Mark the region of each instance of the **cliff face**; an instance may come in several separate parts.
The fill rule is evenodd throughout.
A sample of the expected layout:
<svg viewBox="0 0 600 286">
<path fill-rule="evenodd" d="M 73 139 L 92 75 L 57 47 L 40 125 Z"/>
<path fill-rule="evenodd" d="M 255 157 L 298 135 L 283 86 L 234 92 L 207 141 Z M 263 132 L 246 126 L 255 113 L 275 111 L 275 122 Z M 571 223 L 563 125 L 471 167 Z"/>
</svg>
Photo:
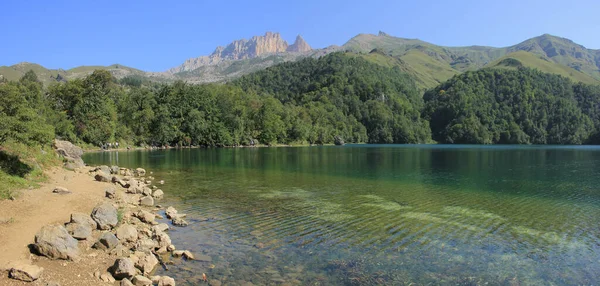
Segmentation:
<svg viewBox="0 0 600 286">
<path fill-rule="evenodd" d="M 266 32 L 264 36 L 255 36 L 248 40 L 246 39 L 236 40 L 225 47 L 219 46 L 215 50 L 211 55 L 188 59 L 180 66 L 171 69 L 166 72 L 171 73 L 176 73 L 194 70 L 204 66 L 212 65 L 216 65 L 224 61 L 233 60 L 241 60 L 259 57 L 264 55 L 287 52 L 306 52 L 312 50 L 310 46 L 306 43 L 302 37 L 298 36 L 294 44 L 290 46 L 286 41 L 282 39 L 280 33 Z"/>
<path fill-rule="evenodd" d="M 287 49 L 288 52 L 307 52 L 312 50 L 312 49 L 308 43 L 299 35 L 298 35 L 295 40 L 294 44 L 290 45 Z"/>
</svg>

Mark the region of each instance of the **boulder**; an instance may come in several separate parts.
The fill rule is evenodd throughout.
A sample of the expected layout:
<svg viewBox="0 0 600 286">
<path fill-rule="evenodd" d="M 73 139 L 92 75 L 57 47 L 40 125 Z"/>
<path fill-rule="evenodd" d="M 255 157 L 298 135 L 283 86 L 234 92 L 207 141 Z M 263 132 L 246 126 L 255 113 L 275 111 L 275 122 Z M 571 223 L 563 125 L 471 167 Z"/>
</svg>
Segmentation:
<svg viewBox="0 0 600 286">
<path fill-rule="evenodd" d="M 172 252 L 176 250 L 176 247 L 175 246 L 171 244 L 172 245 L 167 246 L 167 251 Z"/>
<path fill-rule="evenodd" d="M 65 225 L 65 227 L 71 236 L 76 239 L 80 240 L 84 240 L 89 238 L 92 234 L 92 228 L 89 224 L 73 223 L 69 223 Z"/>
<path fill-rule="evenodd" d="M 125 278 L 126 279 L 121 280 L 120 285 L 121 286 L 134 286 L 134 285 L 129 279 Z"/>
<path fill-rule="evenodd" d="M 158 281 L 157 285 L 160 286 L 176 286 L 175 281 L 174 279 L 168 276 L 161 276 Z"/>
<path fill-rule="evenodd" d="M 180 216 L 176 216 L 172 218 L 172 224 L 176 226 L 183 227 L 187 226 L 188 224 L 188 222 L 181 217 Z"/>
<path fill-rule="evenodd" d="M 109 167 L 105 165 L 101 165 L 96 168 L 97 173 L 98 171 L 107 175 L 110 175 L 111 174 L 111 170 L 110 167 Z"/>
<path fill-rule="evenodd" d="M 9 272 L 9 276 L 10 278 L 27 282 L 32 282 L 38 279 L 42 273 L 44 269 L 41 267 L 34 265 L 28 264 L 22 263 L 24 262 L 20 262 L 13 265 Z"/>
<path fill-rule="evenodd" d="M 118 280 L 123 279 L 131 279 L 135 274 L 136 276 L 136 269 L 134 264 L 132 260 L 128 258 L 117 258 L 112 267 L 109 270 L 113 277 Z"/>
<path fill-rule="evenodd" d="M 154 206 L 154 199 L 150 196 L 143 196 L 140 201 L 140 205 L 145 206 Z"/>
<path fill-rule="evenodd" d="M 132 281 L 135 286 L 150 286 L 152 285 L 152 281 L 148 278 L 144 276 L 140 275 L 138 275 L 134 277 Z"/>
<path fill-rule="evenodd" d="M 72 192 L 66 188 L 58 186 L 57 186 L 53 189 L 53 193 L 62 194 L 71 194 Z"/>
<path fill-rule="evenodd" d="M 155 190 L 152 194 L 152 197 L 156 199 L 162 199 L 164 195 L 164 192 L 160 189 Z"/>
<path fill-rule="evenodd" d="M 109 203 L 102 203 L 94 208 L 92 212 L 91 216 L 98 225 L 98 229 L 105 230 L 109 230 L 113 228 L 118 222 L 117 211 L 113 205 Z"/>
<path fill-rule="evenodd" d="M 161 232 L 156 234 L 155 234 L 153 238 L 158 243 L 158 247 L 165 247 L 165 248 L 171 245 L 171 240 L 169 235 L 163 232 Z"/>
<path fill-rule="evenodd" d="M 64 157 L 64 167 L 69 170 L 74 170 L 85 167 L 85 165 L 84 161 L 80 158 L 76 158 Z"/>
<path fill-rule="evenodd" d="M 56 226 L 51 225 L 42 227 L 35 236 L 35 243 L 32 248 L 39 254 L 46 256 L 52 259 L 78 260 L 79 256 L 79 250 L 77 240 L 73 238 L 63 226 Z"/>
<path fill-rule="evenodd" d="M 119 174 L 120 168 L 118 166 L 114 166 L 114 165 L 110 167 L 110 174 L 117 175 Z"/>
<path fill-rule="evenodd" d="M 140 269 L 141 272 L 142 270 L 142 274 L 147 275 L 151 273 L 158 264 L 159 262 L 155 255 L 151 253 L 146 253 L 140 257 L 139 258 L 135 264 L 136 268 Z"/>
<path fill-rule="evenodd" d="M 72 215 L 71 213 L 71 218 L 70 222 L 72 223 L 76 223 L 80 224 L 89 225 L 92 229 L 96 229 L 97 227 L 97 223 L 92 219 L 90 215 L 82 213 L 73 213 Z"/>
<path fill-rule="evenodd" d="M 182 257 L 184 252 L 183 250 L 176 250 L 172 252 L 172 255 L 177 258 L 180 257 Z"/>
<path fill-rule="evenodd" d="M 138 235 L 137 229 L 133 226 L 129 224 L 123 224 L 117 228 L 116 233 L 117 238 L 122 241 L 133 242 L 137 241 Z"/>
<path fill-rule="evenodd" d="M 160 224 L 153 226 L 152 229 L 154 233 L 164 232 L 168 230 L 169 230 L 169 228 L 168 224 L 164 223 L 160 223 Z"/>
<path fill-rule="evenodd" d="M 155 219 L 155 215 L 153 213 L 143 210 L 139 210 L 139 211 L 135 213 L 135 216 L 143 222 L 148 223 L 154 223 Z"/>
<path fill-rule="evenodd" d="M 152 189 L 148 187 L 143 187 L 142 190 L 142 194 L 145 196 L 151 196 L 152 194 Z"/>
<path fill-rule="evenodd" d="M 178 212 L 174 207 L 170 206 L 166 209 L 165 213 L 167 217 L 167 218 L 172 219 Z"/>
<path fill-rule="evenodd" d="M 97 249 L 105 250 L 109 250 L 114 248 L 115 247 L 119 244 L 119 241 L 117 237 L 113 234 L 109 232 L 105 232 L 94 245 L 93 247 Z"/>
<path fill-rule="evenodd" d="M 144 239 L 140 239 L 135 243 L 134 248 L 135 250 L 140 251 L 142 252 L 151 251 L 158 247 L 157 243 L 153 239 L 147 238 L 142 238 Z"/>
<path fill-rule="evenodd" d="M 114 199 L 116 194 L 116 190 L 113 188 L 109 188 L 105 189 L 105 196 L 110 199 Z"/>
<path fill-rule="evenodd" d="M 146 170 L 142 168 L 136 168 L 134 171 L 134 175 L 137 176 L 145 176 L 146 174 Z"/>
<path fill-rule="evenodd" d="M 103 182 L 111 182 L 111 176 L 110 178 L 109 174 L 102 172 L 97 172 L 94 177 L 96 181 Z"/>
<path fill-rule="evenodd" d="M 63 157 L 67 159 L 73 159 L 74 161 L 78 159 L 81 160 L 81 156 L 83 155 L 83 149 L 75 145 L 68 141 L 66 141 L 55 139 L 53 143 L 53 146 L 58 154 Z M 83 163 L 83 161 L 80 162 Z"/>
</svg>

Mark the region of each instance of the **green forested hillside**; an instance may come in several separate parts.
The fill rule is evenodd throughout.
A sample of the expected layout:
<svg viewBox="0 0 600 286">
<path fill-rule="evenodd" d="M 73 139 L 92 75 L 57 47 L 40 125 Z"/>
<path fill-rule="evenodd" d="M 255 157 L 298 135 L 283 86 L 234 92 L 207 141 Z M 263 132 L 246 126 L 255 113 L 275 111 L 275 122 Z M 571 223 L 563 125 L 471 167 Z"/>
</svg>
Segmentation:
<svg viewBox="0 0 600 286">
<path fill-rule="evenodd" d="M 425 93 L 424 98 L 426 106 L 422 114 L 430 123 L 433 139 L 441 143 L 504 144 L 573 144 L 598 143 L 597 134 L 600 129 L 600 87 L 573 82 L 567 78 L 526 68 L 519 68 L 515 70 L 493 69 L 485 69 L 456 76 L 443 84 Z"/>
</svg>

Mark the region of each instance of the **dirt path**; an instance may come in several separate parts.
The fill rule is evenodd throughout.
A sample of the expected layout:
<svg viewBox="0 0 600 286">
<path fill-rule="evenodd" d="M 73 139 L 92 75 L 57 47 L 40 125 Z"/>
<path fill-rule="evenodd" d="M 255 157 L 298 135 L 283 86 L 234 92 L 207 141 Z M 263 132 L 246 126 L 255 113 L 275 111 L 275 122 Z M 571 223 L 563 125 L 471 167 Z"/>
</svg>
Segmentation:
<svg viewBox="0 0 600 286">
<path fill-rule="evenodd" d="M 23 260 L 28 261 L 45 268 L 42 278 L 32 283 L 25 283 L 10 279 L 5 275 L 0 276 L 0 285 L 43 285 L 47 282 L 52 281 L 59 282 L 62 286 L 69 285 L 103 285 L 98 279 L 94 279 L 90 274 L 98 269 L 106 271 L 107 264 L 111 262 L 108 257 L 96 256 L 86 256 L 80 262 L 54 261 L 30 255 L 28 245 L 34 242 L 34 237 L 36 233 L 42 226 L 50 224 L 62 224 L 69 221 L 71 213 L 77 212 L 90 213 L 95 206 L 104 199 L 104 191 L 110 184 L 97 182 L 88 174 L 86 169 L 80 173 L 66 170 L 62 168 L 57 168 L 48 172 L 49 180 L 38 189 L 22 190 L 19 198 L 14 201 L 6 200 L 0 202 L 0 270 L 5 269 L 11 261 Z M 73 192 L 69 194 L 53 194 L 53 189 L 57 186 L 62 186 Z"/>
</svg>

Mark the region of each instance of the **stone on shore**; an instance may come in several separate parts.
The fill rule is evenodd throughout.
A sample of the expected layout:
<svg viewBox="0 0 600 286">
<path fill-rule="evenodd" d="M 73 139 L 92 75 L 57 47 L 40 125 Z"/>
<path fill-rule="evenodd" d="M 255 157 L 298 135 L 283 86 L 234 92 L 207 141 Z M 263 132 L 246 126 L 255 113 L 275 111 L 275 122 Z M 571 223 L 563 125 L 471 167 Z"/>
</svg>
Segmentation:
<svg viewBox="0 0 600 286">
<path fill-rule="evenodd" d="M 73 223 L 69 223 L 64 226 L 74 239 L 83 240 L 85 240 L 89 238 L 92 234 L 92 228 L 89 224 Z"/>
<path fill-rule="evenodd" d="M 164 232 L 168 230 L 169 230 L 169 228 L 168 224 L 164 223 L 160 223 L 160 224 L 153 226 L 152 229 L 155 232 Z"/>
<path fill-rule="evenodd" d="M 134 286 L 134 285 L 129 279 L 125 278 L 122 281 L 121 279 L 120 286 Z"/>
<path fill-rule="evenodd" d="M 137 176 L 145 176 L 146 174 L 146 170 L 142 168 L 137 168 L 134 170 L 134 174 Z"/>
<path fill-rule="evenodd" d="M 150 286 L 152 285 L 152 281 L 148 278 L 144 276 L 140 275 L 138 275 L 134 277 L 132 281 L 135 286 Z"/>
<path fill-rule="evenodd" d="M 136 268 L 140 269 L 141 272 L 145 275 L 147 275 L 151 273 L 159 263 L 158 259 L 156 258 L 154 254 L 150 253 L 144 253 L 140 256 L 139 256 L 137 261 L 135 264 Z"/>
<path fill-rule="evenodd" d="M 164 195 L 164 192 L 160 189 L 155 190 L 152 194 L 152 197 L 156 199 L 162 199 Z"/>
<path fill-rule="evenodd" d="M 143 222 L 148 223 L 154 223 L 155 219 L 155 215 L 150 212 L 143 210 L 139 210 L 139 211 L 135 213 L 135 216 Z"/>
<path fill-rule="evenodd" d="M 150 196 L 144 196 L 140 201 L 140 205 L 145 206 L 154 206 L 154 199 Z"/>
<path fill-rule="evenodd" d="M 125 279 L 131 279 L 135 274 L 136 276 L 136 269 L 134 264 L 132 260 L 128 258 L 120 258 L 116 259 L 113 265 L 109 270 L 113 277 L 118 280 Z"/>
<path fill-rule="evenodd" d="M 111 178 L 110 178 L 109 174 L 102 172 L 97 172 L 94 176 L 95 180 L 101 182 L 111 182 Z"/>
<path fill-rule="evenodd" d="M 9 272 L 9 276 L 10 278 L 27 282 L 32 282 L 38 279 L 42 273 L 44 269 L 41 267 L 35 265 L 27 264 L 22 262 L 18 262 L 12 266 Z"/>
<path fill-rule="evenodd" d="M 176 286 L 175 281 L 174 279 L 168 276 L 161 276 L 158 281 L 157 285 L 160 286 Z"/>
<path fill-rule="evenodd" d="M 194 260 L 195 258 L 193 254 L 189 250 L 185 250 L 184 252 L 183 250 L 183 254 L 182 256 L 187 259 L 190 260 Z M 213 261 L 211 260 L 206 260 L 209 261 Z"/>
<path fill-rule="evenodd" d="M 102 203 L 93 209 L 91 217 L 96 221 L 98 225 L 98 229 L 105 230 L 109 230 L 113 228 L 118 222 L 117 211 L 113 205 L 109 203 Z"/>
<path fill-rule="evenodd" d="M 110 174 L 118 175 L 120 170 L 121 169 L 117 166 L 114 166 L 114 165 L 110 167 Z"/>
<path fill-rule="evenodd" d="M 55 139 L 53 143 L 53 147 L 55 148 L 56 153 L 63 157 L 63 159 L 65 162 L 65 167 L 72 170 L 86 166 L 81 158 L 83 154 L 83 150 L 79 147 L 75 145 L 68 141 L 66 141 Z"/>
<path fill-rule="evenodd" d="M 94 245 L 93 247 L 97 249 L 105 250 L 109 250 L 114 248 L 115 247 L 119 244 L 119 241 L 117 237 L 113 234 L 109 232 L 105 232 Z"/>
<path fill-rule="evenodd" d="M 58 186 L 57 186 L 53 189 L 53 193 L 62 194 L 71 194 L 72 192 L 66 188 Z"/>
<path fill-rule="evenodd" d="M 123 224 L 117 228 L 116 233 L 117 238 L 118 238 L 122 241 L 133 242 L 137 241 L 138 235 L 137 229 L 133 226 L 129 224 Z"/>
<path fill-rule="evenodd" d="M 33 246 L 34 250 L 39 254 L 46 256 L 52 259 L 79 260 L 79 250 L 77 240 L 71 236 L 63 226 L 57 226 L 49 225 L 41 228 L 39 232 L 35 236 L 35 243 Z"/>
<path fill-rule="evenodd" d="M 92 219 L 90 215 L 82 213 L 73 213 L 72 215 L 71 213 L 71 218 L 70 222 L 72 223 L 76 223 L 80 224 L 89 225 L 92 229 L 96 229 L 98 227 L 96 221 Z"/>
</svg>

